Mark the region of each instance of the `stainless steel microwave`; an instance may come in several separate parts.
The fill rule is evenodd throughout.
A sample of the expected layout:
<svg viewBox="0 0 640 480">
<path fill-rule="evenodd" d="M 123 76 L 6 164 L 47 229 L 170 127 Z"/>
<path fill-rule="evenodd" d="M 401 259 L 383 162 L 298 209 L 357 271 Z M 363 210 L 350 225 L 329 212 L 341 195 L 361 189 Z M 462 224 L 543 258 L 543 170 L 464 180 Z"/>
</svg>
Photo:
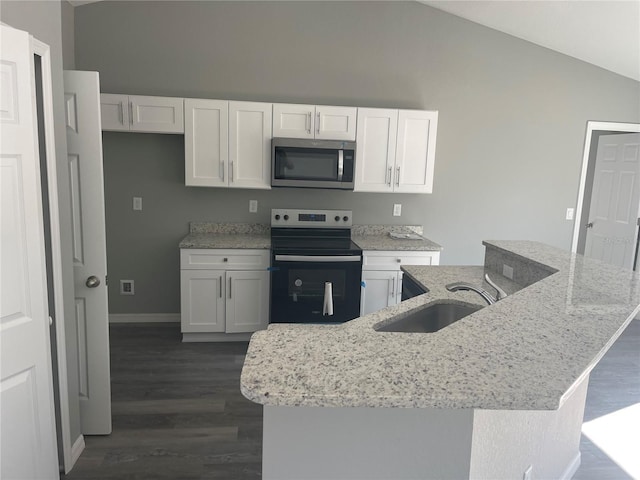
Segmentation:
<svg viewBox="0 0 640 480">
<path fill-rule="evenodd" d="M 353 190 L 354 185 L 356 142 L 332 140 L 293 139 L 286 138 L 272 138 L 272 177 L 271 186 L 279 187 L 323 188 Z"/>
</svg>

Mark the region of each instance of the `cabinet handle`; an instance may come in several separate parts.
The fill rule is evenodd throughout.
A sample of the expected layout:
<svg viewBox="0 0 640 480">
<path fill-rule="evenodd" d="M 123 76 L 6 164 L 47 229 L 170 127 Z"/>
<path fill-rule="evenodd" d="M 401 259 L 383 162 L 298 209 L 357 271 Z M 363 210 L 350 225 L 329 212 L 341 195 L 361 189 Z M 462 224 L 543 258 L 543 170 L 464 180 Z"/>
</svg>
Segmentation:
<svg viewBox="0 0 640 480">
<path fill-rule="evenodd" d="M 233 182 L 233 161 L 231 161 L 230 164 L 229 181 L 232 182 Z"/>
<path fill-rule="evenodd" d="M 233 278 L 229 277 L 229 299 L 233 298 L 232 297 L 232 279 Z"/>
<path fill-rule="evenodd" d="M 400 166 L 398 166 L 396 170 L 396 185 L 399 186 L 400 184 Z"/>
<path fill-rule="evenodd" d="M 316 131 L 319 135 L 320 131 L 320 112 L 317 112 L 317 120 Z"/>
<path fill-rule="evenodd" d="M 308 112 L 307 117 L 307 127 L 306 129 L 308 134 L 311 134 L 312 132 L 312 113 L 310 112 Z"/>
<path fill-rule="evenodd" d="M 222 286 L 223 280 L 222 276 L 220 276 L 219 279 L 219 298 L 223 298 Z"/>
<path fill-rule="evenodd" d="M 388 279 L 391 281 L 391 297 L 395 297 L 395 279 L 393 278 Z"/>
<path fill-rule="evenodd" d="M 388 167 L 387 174 L 385 182 L 386 183 L 390 186 L 391 186 L 392 180 L 392 166 Z"/>
<path fill-rule="evenodd" d="M 132 125 L 133 125 L 133 103 L 131 102 L 130 101 L 128 105 L 129 113 L 129 124 Z"/>
</svg>

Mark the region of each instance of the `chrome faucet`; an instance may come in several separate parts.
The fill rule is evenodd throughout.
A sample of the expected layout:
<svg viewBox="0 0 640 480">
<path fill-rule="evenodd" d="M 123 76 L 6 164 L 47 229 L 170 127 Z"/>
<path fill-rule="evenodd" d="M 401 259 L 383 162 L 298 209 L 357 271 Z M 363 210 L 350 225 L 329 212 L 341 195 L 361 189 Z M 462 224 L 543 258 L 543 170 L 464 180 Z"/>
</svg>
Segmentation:
<svg viewBox="0 0 640 480">
<path fill-rule="evenodd" d="M 496 290 L 496 296 L 494 297 L 487 291 L 465 282 L 459 282 L 451 284 L 446 287 L 450 292 L 461 291 L 473 291 L 477 293 L 490 305 L 494 304 L 507 296 L 506 292 L 501 288 L 485 273 L 484 277 L 486 282 Z"/>
</svg>

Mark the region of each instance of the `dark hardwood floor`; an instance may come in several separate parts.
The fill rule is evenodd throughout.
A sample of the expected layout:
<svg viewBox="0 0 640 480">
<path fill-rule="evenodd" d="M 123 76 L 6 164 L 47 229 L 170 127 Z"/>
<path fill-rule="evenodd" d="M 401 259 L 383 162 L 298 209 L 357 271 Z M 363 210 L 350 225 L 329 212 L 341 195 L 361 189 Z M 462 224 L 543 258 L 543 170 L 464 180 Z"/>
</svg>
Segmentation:
<svg viewBox="0 0 640 480">
<path fill-rule="evenodd" d="M 113 424 L 113 433 L 108 436 L 85 436 L 86 448 L 70 474 L 61 478 L 70 480 L 125 479 L 211 479 L 240 480 L 261 478 L 262 422 L 262 407 L 243 398 L 239 389 L 239 379 L 247 343 L 180 343 L 179 324 L 145 324 L 127 325 L 117 324 L 110 327 Z M 592 373 L 585 412 L 585 422 L 640 401 L 640 320 L 635 320 Z M 581 444 L 582 462 L 574 480 L 626 480 L 631 478 L 583 435 Z"/>
</svg>

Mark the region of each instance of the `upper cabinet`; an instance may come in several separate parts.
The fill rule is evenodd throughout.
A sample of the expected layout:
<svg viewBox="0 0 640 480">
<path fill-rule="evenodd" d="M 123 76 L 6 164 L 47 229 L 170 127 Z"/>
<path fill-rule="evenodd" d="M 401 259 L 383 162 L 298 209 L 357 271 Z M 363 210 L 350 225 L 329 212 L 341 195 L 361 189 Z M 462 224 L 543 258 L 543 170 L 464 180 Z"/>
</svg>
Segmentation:
<svg viewBox="0 0 640 480">
<path fill-rule="evenodd" d="M 240 102 L 220 100 L 185 99 L 185 184 L 191 186 L 202 186 L 240 188 L 270 189 L 270 171 L 271 165 L 270 148 L 272 125 L 272 104 L 256 102 Z"/>
<path fill-rule="evenodd" d="M 432 193 L 438 111 L 433 111 L 381 109 L 373 108 L 359 108 L 357 123 L 356 177 L 354 191 L 365 192 Z"/>
<path fill-rule="evenodd" d="M 354 141 L 356 137 L 356 115 L 357 109 L 353 107 L 289 104 L 273 104 L 273 137 L 319 139 Z"/>
<path fill-rule="evenodd" d="M 101 94 L 101 112 L 102 130 L 154 133 L 173 133 L 180 134 L 184 133 L 184 113 L 183 98 L 123 95 L 115 94 Z"/>
</svg>

